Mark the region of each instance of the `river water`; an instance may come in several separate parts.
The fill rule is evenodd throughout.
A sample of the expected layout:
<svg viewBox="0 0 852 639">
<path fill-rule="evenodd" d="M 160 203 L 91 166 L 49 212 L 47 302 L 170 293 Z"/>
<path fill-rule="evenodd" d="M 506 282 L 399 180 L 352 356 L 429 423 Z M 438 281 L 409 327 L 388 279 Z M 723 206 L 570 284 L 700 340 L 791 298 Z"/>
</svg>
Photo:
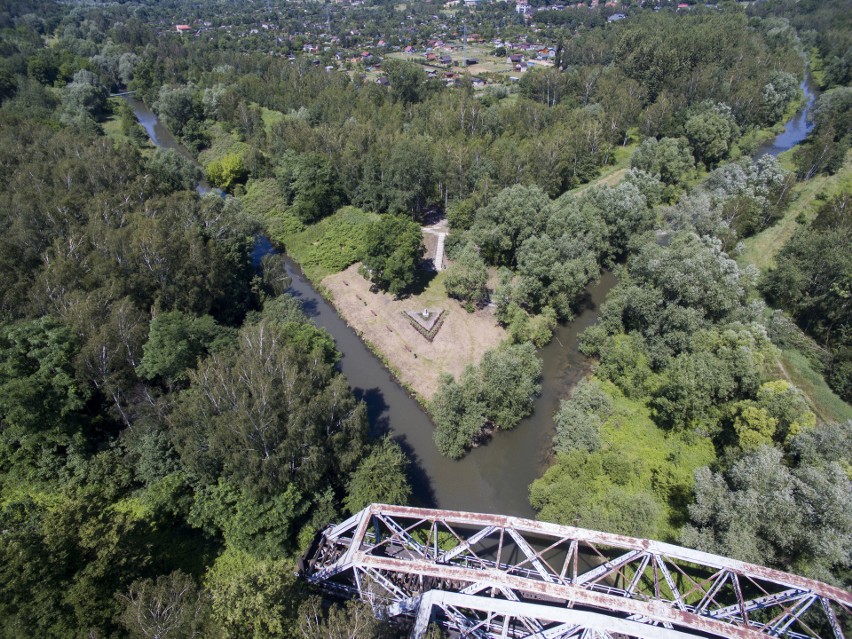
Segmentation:
<svg viewBox="0 0 852 639">
<path fill-rule="evenodd" d="M 535 514 L 528 501 L 528 487 L 546 468 L 555 429 L 553 415 L 560 402 L 589 369 L 589 361 L 578 351 L 578 335 L 597 320 L 599 306 L 616 281 L 612 274 L 604 273 L 599 281 L 587 289 L 585 308 L 572 323 L 559 327 L 551 343 L 539 351 L 543 369 L 542 392 L 535 402 L 533 415 L 510 431 L 496 433 L 490 442 L 474 450 L 461 461 L 452 461 L 438 454 L 432 438 L 434 427 L 429 417 L 398 383 L 331 306 L 316 292 L 297 265 L 288 258 L 287 268 L 292 280 L 291 293 L 302 301 L 305 311 L 317 325 L 329 331 L 342 355 L 340 366 L 356 396 L 367 404 L 371 427 L 376 434 L 388 432 L 398 441 L 412 460 L 415 498 L 420 505 L 479 512 L 531 517 Z M 808 99 L 806 107 L 786 124 L 785 132 L 756 151 L 755 157 L 768 153 L 775 156 L 803 140 L 812 127 L 807 118 L 815 97 L 809 74 L 801 85 Z M 195 163 L 194 158 L 140 100 L 128 96 L 128 102 L 155 145 L 176 150 Z M 268 239 L 259 237 L 255 252 L 256 260 L 273 248 Z M 202 181 L 198 188 L 200 193 L 211 191 L 210 185 Z"/>
<path fill-rule="evenodd" d="M 792 148 L 804 140 L 813 128 L 813 124 L 809 119 L 816 97 L 816 89 L 809 70 L 806 71 L 805 79 L 801 82 L 800 87 L 804 93 L 806 100 L 805 106 L 794 115 L 785 125 L 785 130 L 771 141 L 759 147 L 754 154 L 755 159 L 767 154 L 775 156 Z"/>
</svg>

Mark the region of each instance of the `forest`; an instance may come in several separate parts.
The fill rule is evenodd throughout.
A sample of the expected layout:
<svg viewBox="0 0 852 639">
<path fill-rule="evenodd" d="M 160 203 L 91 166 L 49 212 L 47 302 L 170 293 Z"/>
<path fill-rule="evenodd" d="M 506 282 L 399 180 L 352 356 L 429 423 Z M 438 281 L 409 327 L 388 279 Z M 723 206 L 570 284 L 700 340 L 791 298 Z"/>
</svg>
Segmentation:
<svg viewBox="0 0 852 639">
<path fill-rule="evenodd" d="M 580 344 L 596 364 L 559 407 L 549 467 L 530 488 L 530 503 L 543 520 L 669 541 L 850 587 L 852 560 L 852 271 L 850 19 L 841 0 L 695 6 L 687 13 L 630 6 L 630 19 L 608 25 L 605 12 L 588 8 L 542 12 L 535 28 L 496 5 L 434 14 L 438 7 L 375 2 L 328 14 L 322 6 L 298 3 L 74 2 L 0 0 L 0 454 L 0 637 L 391 637 L 400 632 L 375 619 L 368 605 L 324 603 L 296 577 L 296 562 L 318 531 L 373 502 L 416 504 L 411 461 L 396 439 L 377 428 L 341 373 L 335 341 L 292 294 L 283 255 L 258 251 L 257 237 L 267 235 L 317 279 L 355 264 L 376 289 L 402 299 L 422 284 L 422 224 L 438 215 L 448 219 L 446 291 L 464 314 L 491 305 L 507 339 L 457 376 L 444 374 L 428 409 L 439 452 L 456 459 L 530 415 L 542 377 L 536 350 L 586 307 L 586 288 L 608 269 L 619 278 Z M 449 83 L 391 52 L 457 33 L 462 22 L 484 38 L 553 45 L 553 60 L 512 80 L 492 72 L 479 87 L 468 74 Z M 752 156 L 804 102 L 799 87 L 807 66 L 818 88 L 809 138 L 781 158 Z M 111 95 L 125 92 L 144 102 L 190 153 L 155 147 L 125 100 Z M 380 62 L 349 61 L 367 47 Z M 323 33 L 331 45 L 309 51 Z M 186 21 L 196 33 L 175 32 Z"/>
</svg>

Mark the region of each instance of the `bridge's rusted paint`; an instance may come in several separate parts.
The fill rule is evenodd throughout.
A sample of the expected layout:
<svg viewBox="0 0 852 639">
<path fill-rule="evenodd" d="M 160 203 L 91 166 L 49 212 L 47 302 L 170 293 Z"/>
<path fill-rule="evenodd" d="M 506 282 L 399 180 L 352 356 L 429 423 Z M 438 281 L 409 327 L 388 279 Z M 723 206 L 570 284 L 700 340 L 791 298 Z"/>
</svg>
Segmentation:
<svg viewBox="0 0 852 639">
<path fill-rule="evenodd" d="M 332 590 L 349 592 L 371 602 L 378 615 L 415 617 L 414 636 L 419 636 L 434 613 L 447 628 L 485 639 L 503 637 L 548 639 L 619 635 L 656 639 L 662 636 L 755 639 L 780 636 L 795 639 L 820 636 L 820 632 L 844 639 L 842 620 L 849 622 L 852 596 L 843 589 L 795 575 L 665 543 L 506 516 L 373 504 L 339 525 L 329 528 L 308 560 L 305 575 L 312 582 Z"/>
</svg>

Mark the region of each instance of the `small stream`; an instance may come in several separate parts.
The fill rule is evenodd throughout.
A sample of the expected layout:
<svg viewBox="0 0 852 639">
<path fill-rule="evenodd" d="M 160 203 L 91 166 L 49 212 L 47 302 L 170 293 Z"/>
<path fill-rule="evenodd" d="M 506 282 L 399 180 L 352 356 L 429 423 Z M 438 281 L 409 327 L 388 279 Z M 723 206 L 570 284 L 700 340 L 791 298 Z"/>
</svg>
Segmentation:
<svg viewBox="0 0 852 639">
<path fill-rule="evenodd" d="M 332 335 L 341 354 L 340 369 L 346 376 L 355 395 L 366 403 L 372 430 L 377 434 L 391 432 L 412 460 L 415 498 L 422 505 L 478 512 L 533 517 L 534 513 L 528 501 L 528 487 L 546 468 L 555 429 L 553 415 L 560 402 L 589 369 L 589 360 L 578 351 L 578 335 L 597 320 L 599 306 L 617 281 L 611 273 L 604 273 L 599 281 L 587 289 L 585 308 L 572 323 L 558 328 L 551 343 L 539 351 L 543 369 L 542 390 L 534 405 L 534 414 L 510 431 L 497 433 L 488 444 L 475 449 L 464 460 L 452 461 L 438 454 L 432 438 L 434 426 L 419 404 L 405 391 L 326 300 L 319 295 L 296 264 L 287 257 L 287 270 L 292 279 L 290 293 L 302 301 L 305 311 L 314 322 Z M 785 132 L 756 151 L 755 158 L 765 154 L 777 155 L 802 141 L 812 129 L 807 117 L 816 97 L 809 72 L 801 86 L 808 100 L 805 108 L 786 124 Z M 155 145 L 174 149 L 194 163 L 195 159 L 141 101 L 127 96 L 128 102 Z M 255 252 L 255 259 L 275 249 L 267 238 L 259 237 Z M 202 194 L 212 190 L 203 180 L 197 189 Z"/>
<path fill-rule="evenodd" d="M 815 86 L 809 69 L 807 69 L 805 77 L 800 86 L 806 98 L 806 105 L 794 115 L 785 125 L 785 130 L 772 140 L 759 147 L 752 156 L 756 159 L 766 154 L 776 156 L 792 148 L 804 140 L 813 128 L 813 124 L 809 118 L 812 109 L 817 96 L 817 90 Z"/>
</svg>

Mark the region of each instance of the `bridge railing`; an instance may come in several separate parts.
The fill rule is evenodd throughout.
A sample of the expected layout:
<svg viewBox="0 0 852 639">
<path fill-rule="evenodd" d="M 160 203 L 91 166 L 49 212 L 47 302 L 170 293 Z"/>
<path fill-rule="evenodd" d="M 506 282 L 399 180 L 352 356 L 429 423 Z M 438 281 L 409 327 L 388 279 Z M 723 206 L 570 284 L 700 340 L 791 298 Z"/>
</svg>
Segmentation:
<svg viewBox="0 0 852 639">
<path fill-rule="evenodd" d="M 308 561 L 307 579 L 328 588 L 345 586 L 371 602 L 381 615 L 412 615 L 416 609 L 420 629 L 433 613 L 449 626 L 457 629 L 468 622 L 471 634 L 484 637 L 573 637 L 579 632 L 626 634 L 639 637 L 657 637 L 663 629 L 668 637 L 718 636 L 754 639 L 765 636 L 798 638 L 828 636 L 843 639 L 852 603 L 851 595 L 842 589 L 794 575 L 674 545 L 513 517 L 373 504 L 344 522 L 327 530 Z"/>
</svg>

